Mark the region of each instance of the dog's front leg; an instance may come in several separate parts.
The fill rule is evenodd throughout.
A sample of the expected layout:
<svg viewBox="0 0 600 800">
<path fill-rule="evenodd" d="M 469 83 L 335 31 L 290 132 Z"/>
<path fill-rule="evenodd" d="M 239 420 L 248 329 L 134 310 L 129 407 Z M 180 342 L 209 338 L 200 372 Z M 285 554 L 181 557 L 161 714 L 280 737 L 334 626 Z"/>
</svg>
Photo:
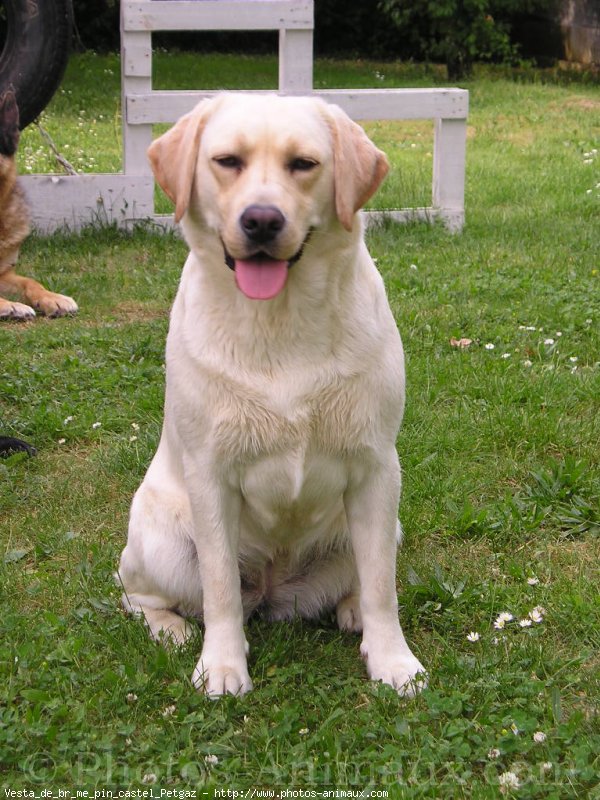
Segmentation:
<svg viewBox="0 0 600 800">
<path fill-rule="evenodd" d="M 195 541 L 203 594 L 203 612 L 205 631 L 202 652 L 191 680 L 197 688 L 202 689 L 212 698 L 226 694 L 243 695 L 253 687 L 246 667 L 248 647 L 243 628 L 243 615 L 238 561 L 240 498 L 232 489 L 208 482 L 200 470 L 193 470 L 186 477 L 192 507 Z"/>
<path fill-rule="evenodd" d="M 381 463 L 350 485 L 345 497 L 345 506 L 360 584 L 360 608 L 363 624 L 363 635 L 361 653 L 365 659 L 370 678 L 392 685 L 402 695 L 412 696 L 425 685 L 425 670 L 407 644 L 399 622 L 396 590 L 397 512 L 400 488 L 400 469 L 395 451 L 390 453 L 387 463 Z"/>
</svg>

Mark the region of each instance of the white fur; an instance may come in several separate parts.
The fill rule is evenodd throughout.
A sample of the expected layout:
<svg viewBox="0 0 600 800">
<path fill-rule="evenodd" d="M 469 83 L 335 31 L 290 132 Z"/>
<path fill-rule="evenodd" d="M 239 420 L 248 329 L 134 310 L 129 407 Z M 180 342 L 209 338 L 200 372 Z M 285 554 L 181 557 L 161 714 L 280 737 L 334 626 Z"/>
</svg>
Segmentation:
<svg viewBox="0 0 600 800">
<path fill-rule="evenodd" d="M 365 158 L 383 158 L 354 124 L 316 99 L 226 96 L 205 104 L 157 143 L 152 159 L 159 179 L 184 211 L 183 229 L 190 248 L 173 308 L 167 343 L 167 381 L 164 426 L 158 450 L 132 504 L 128 541 L 118 567 L 127 610 L 143 614 L 153 635 L 184 642 L 191 632 L 186 615 L 204 619 L 204 646 L 192 682 L 212 696 L 250 690 L 244 620 L 256 610 L 275 620 L 314 616 L 335 608 L 341 629 L 364 632 L 361 648 L 370 676 L 411 695 L 423 682 L 423 668 L 407 645 L 399 625 L 395 581 L 400 471 L 395 442 L 404 407 L 403 349 L 380 276 L 364 245 L 359 217 L 345 221 L 338 196 L 346 177 L 340 177 L 340 147 L 364 148 Z M 300 261 L 290 268 L 285 290 L 272 300 L 250 300 L 236 287 L 233 272 L 225 266 L 221 241 L 239 258 L 245 244 L 237 222 L 241 209 L 253 203 L 278 205 L 287 219 L 281 258 L 290 258 L 313 228 Z M 189 134 L 197 124 L 201 130 L 191 162 L 195 178 L 182 201 L 175 161 L 183 159 L 180 133 Z M 311 174 L 289 174 L 289 153 L 307 147 L 320 166 Z M 244 152 L 244 169 L 234 176 L 214 162 L 214 153 Z M 350 188 L 364 198 L 365 186 Z"/>
</svg>

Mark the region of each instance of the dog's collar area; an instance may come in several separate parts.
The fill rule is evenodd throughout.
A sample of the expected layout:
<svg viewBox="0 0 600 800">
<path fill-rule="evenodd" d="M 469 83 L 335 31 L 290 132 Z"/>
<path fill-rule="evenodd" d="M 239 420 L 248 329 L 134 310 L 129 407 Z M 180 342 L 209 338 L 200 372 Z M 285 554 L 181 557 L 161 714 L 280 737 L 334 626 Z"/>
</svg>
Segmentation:
<svg viewBox="0 0 600 800">
<path fill-rule="evenodd" d="M 304 248 L 310 239 L 314 229 L 310 228 L 298 251 L 287 261 L 288 269 L 290 268 L 300 260 L 303 254 Z M 235 260 L 227 250 L 227 249 L 223 241 L 224 258 L 226 266 L 233 271 L 235 271 Z M 265 253 L 259 252 L 247 260 L 260 260 L 264 261 L 273 258 Z"/>
</svg>

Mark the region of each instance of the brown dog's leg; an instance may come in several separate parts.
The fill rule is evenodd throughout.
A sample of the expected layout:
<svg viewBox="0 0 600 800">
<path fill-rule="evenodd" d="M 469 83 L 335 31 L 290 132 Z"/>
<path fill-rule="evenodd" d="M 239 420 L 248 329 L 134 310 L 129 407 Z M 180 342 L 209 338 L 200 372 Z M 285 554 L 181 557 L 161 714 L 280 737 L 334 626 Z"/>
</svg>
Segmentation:
<svg viewBox="0 0 600 800">
<path fill-rule="evenodd" d="M 77 312 L 78 306 L 72 298 L 49 291 L 36 281 L 16 274 L 13 268 L 10 269 L 0 275 L 0 292 L 19 293 L 35 310 L 52 317 L 63 316 Z M 20 303 L 12 303 L 0 299 L 0 317 L 5 316 L 19 318 L 29 317 L 33 316 L 30 308 L 28 314 L 23 311 L 29 308 Z M 9 312 L 8 307 L 13 309 L 13 313 Z"/>
<path fill-rule="evenodd" d="M 35 310 L 29 306 L 19 302 L 6 300 L 7 299 L 0 298 L 0 320 L 6 319 L 25 320 L 33 319 L 35 316 Z"/>
<path fill-rule="evenodd" d="M 18 249 L 6 255 L 0 261 L 0 292 L 11 294 L 20 292 L 20 288 L 14 284 L 13 278 L 14 272 L 13 264 L 15 263 L 18 256 Z M 0 297 L 0 319 L 30 320 L 36 316 L 34 309 L 24 303 L 8 300 Z"/>
</svg>

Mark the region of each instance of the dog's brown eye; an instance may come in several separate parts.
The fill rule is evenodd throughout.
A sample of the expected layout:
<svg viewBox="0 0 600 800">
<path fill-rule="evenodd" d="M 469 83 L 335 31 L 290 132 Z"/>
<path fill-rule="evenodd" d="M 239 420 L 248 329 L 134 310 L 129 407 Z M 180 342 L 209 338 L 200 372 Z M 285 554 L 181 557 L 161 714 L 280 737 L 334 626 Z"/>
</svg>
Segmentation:
<svg viewBox="0 0 600 800">
<path fill-rule="evenodd" d="M 217 156 L 213 160 L 222 167 L 226 169 L 232 169 L 241 170 L 243 166 L 242 159 L 234 155 Z"/>
<path fill-rule="evenodd" d="M 291 160 L 289 164 L 289 169 L 292 171 L 308 172 L 317 166 L 319 162 L 309 158 L 299 157 Z"/>
</svg>

